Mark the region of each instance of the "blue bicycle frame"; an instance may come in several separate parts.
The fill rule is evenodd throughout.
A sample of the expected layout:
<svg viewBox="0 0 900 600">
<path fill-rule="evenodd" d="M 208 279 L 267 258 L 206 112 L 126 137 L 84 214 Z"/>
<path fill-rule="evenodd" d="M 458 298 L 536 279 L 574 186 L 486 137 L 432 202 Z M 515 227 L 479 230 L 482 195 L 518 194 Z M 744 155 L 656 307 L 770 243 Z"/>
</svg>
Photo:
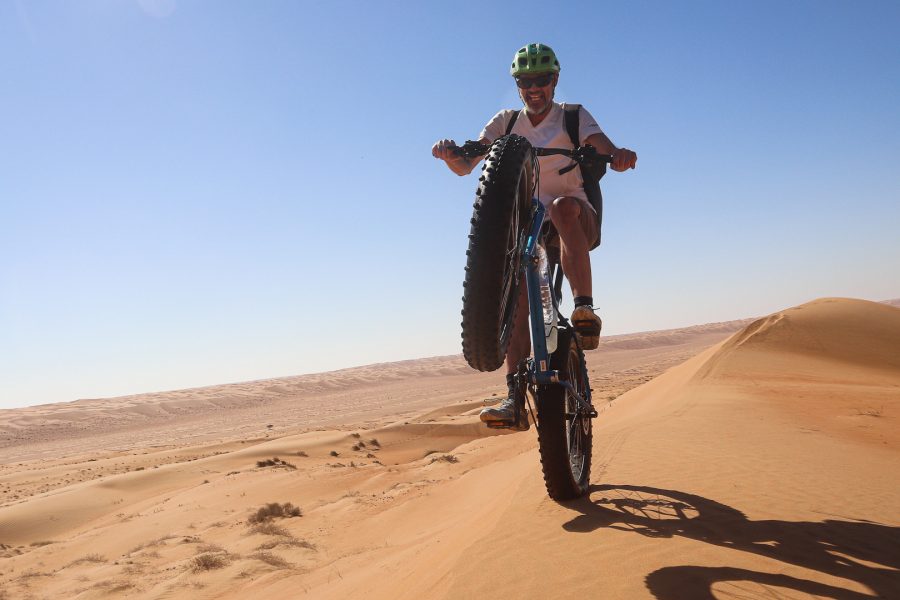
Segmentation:
<svg viewBox="0 0 900 600">
<path fill-rule="evenodd" d="M 578 405 L 592 417 L 596 417 L 596 412 L 590 401 L 590 389 L 584 390 L 585 397 L 580 396 L 570 382 L 560 380 L 558 371 L 550 369 L 550 353 L 547 347 L 543 317 L 543 303 L 540 290 L 541 277 L 537 247 L 547 210 L 536 197 L 532 201 L 534 208 L 534 213 L 523 251 L 523 259 L 521 263 L 525 271 L 532 339 L 533 360 L 529 362 L 526 375 L 527 381 L 532 384 L 547 384 L 562 385 L 577 401 Z M 551 293 L 554 311 L 558 313 L 557 298 Z"/>
</svg>

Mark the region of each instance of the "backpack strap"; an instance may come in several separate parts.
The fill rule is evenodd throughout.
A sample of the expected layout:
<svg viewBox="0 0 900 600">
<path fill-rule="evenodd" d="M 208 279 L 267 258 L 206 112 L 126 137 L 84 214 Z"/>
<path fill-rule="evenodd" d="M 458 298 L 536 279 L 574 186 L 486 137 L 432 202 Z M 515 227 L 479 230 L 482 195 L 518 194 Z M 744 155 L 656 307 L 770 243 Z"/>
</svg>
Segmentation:
<svg viewBox="0 0 900 600">
<path fill-rule="evenodd" d="M 574 148 L 578 148 L 580 145 L 579 134 L 579 113 L 581 108 L 581 104 L 567 104 L 564 110 L 564 120 L 566 129 Z"/>
<path fill-rule="evenodd" d="M 512 116 L 507 126 L 506 130 L 505 135 L 509 135 L 512 131 L 512 130 L 521 111 L 515 111 Z"/>
<path fill-rule="evenodd" d="M 579 133 L 579 112 L 582 105 L 576 104 L 567 104 L 564 109 L 564 125 L 574 149 L 576 149 L 580 146 Z M 574 169 L 578 165 L 573 162 L 572 164 L 559 170 L 559 174 L 562 175 Z"/>
</svg>

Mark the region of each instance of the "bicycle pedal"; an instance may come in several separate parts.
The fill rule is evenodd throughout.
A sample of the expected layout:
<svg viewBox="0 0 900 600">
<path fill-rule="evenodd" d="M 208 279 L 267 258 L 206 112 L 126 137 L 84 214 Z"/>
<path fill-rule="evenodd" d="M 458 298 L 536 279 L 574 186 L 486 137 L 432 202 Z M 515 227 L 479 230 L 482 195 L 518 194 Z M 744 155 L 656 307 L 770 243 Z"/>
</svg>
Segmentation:
<svg viewBox="0 0 900 600">
<path fill-rule="evenodd" d="M 516 424 L 515 421 L 486 421 L 485 423 L 488 428 L 495 429 L 514 429 Z"/>
</svg>

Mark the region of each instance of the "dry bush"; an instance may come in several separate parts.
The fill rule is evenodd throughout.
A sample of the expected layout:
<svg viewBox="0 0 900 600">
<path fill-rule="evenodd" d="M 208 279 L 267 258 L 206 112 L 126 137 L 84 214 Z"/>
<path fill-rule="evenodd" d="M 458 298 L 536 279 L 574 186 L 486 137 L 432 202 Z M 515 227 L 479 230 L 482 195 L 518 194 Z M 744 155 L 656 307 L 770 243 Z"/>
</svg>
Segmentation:
<svg viewBox="0 0 900 600">
<path fill-rule="evenodd" d="M 360 450 L 360 446 L 358 444 L 354 444 L 351 449 L 354 451 L 358 451 Z"/>
<path fill-rule="evenodd" d="M 218 545 L 214 544 L 203 544 L 197 548 L 197 553 L 219 553 L 226 552 L 225 549 Z"/>
<path fill-rule="evenodd" d="M 431 460 L 431 463 L 441 461 L 449 463 L 458 463 L 459 459 L 455 456 L 451 454 L 446 454 L 436 457 Z"/>
<path fill-rule="evenodd" d="M 361 436 L 361 434 L 355 432 L 351 434 L 353 438 L 359 439 Z"/>
<path fill-rule="evenodd" d="M 296 452 L 296 455 L 300 457 L 308 457 L 308 455 L 305 451 L 301 450 Z"/>
<path fill-rule="evenodd" d="M 129 551 L 129 554 L 137 552 L 146 548 L 159 546 L 164 544 L 167 540 L 172 539 L 179 537 L 179 536 L 173 534 L 169 534 L 153 540 L 140 544 Z"/>
<path fill-rule="evenodd" d="M 289 568 L 293 565 L 281 557 L 270 552 L 260 551 L 249 556 L 252 558 L 268 564 L 279 569 Z"/>
<path fill-rule="evenodd" d="M 92 588 L 104 590 L 107 594 L 112 594 L 126 591 L 127 590 L 135 588 L 135 584 L 128 581 L 122 581 L 110 580 L 108 581 L 101 581 L 92 586 Z"/>
<path fill-rule="evenodd" d="M 884 413 L 884 406 L 878 409 L 874 408 L 870 408 L 862 409 L 856 408 L 857 416 L 861 416 L 882 417 Z"/>
<path fill-rule="evenodd" d="M 49 577 L 54 574 L 50 572 L 42 572 L 30 569 L 21 574 L 18 578 L 19 580 L 26 579 L 30 579 L 40 577 Z"/>
<path fill-rule="evenodd" d="M 87 563 L 103 563 L 107 561 L 105 557 L 101 555 L 96 553 L 92 553 L 84 556 L 71 562 L 67 564 L 64 568 L 68 568 L 69 567 Z"/>
<path fill-rule="evenodd" d="M 30 546 L 33 547 L 40 547 L 56 543 L 53 541 L 45 540 L 47 541 L 36 541 L 31 543 Z"/>
<path fill-rule="evenodd" d="M 190 567 L 193 572 L 208 571 L 225 567 L 229 562 L 229 558 L 226 554 L 212 553 L 205 553 L 193 557 L 189 563 Z"/>
<path fill-rule="evenodd" d="M 248 533 L 255 534 L 277 536 L 292 538 L 292 534 L 286 529 L 270 522 L 266 522 L 253 526 Z"/>
<path fill-rule="evenodd" d="M 330 451 L 329 455 L 333 457 L 338 457 L 339 455 L 339 453 L 337 451 L 333 450 L 331 451 Z"/>
<path fill-rule="evenodd" d="M 266 522 L 274 518 L 289 518 L 302 516 L 302 510 L 289 502 L 284 504 L 274 503 L 268 503 L 264 506 L 258 509 L 255 514 L 251 515 L 248 520 L 249 523 L 253 524 Z"/>
<path fill-rule="evenodd" d="M 260 468 L 267 467 L 283 467 L 291 469 L 296 469 L 296 466 L 290 463 L 284 461 L 277 457 L 272 457 L 274 458 L 263 460 L 257 461 L 256 465 Z"/>
<path fill-rule="evenodd" d="M 280 546 L 286 546 L 306 548 L 306 549 L 315 550 L 316 546 L 308 541 L 289 538 L 290 539 L 271 540 L 259 545 L 256 549 L 257 551 L 270 550 Z"/>
<path fill-rule="evenodd" d="M 143 573 L 147 566 L 145 563 L 137 562 L 139 563 L 132 563 L 125 566 L 122 572 L 125 575 L 138 575 Z"/>
<path fill-rule="evenodd" d="M 380 446 L 381 446 L 379 442 L 376 438 L 371 438 L 368 443 L 373 446 L 380 448 Z"/>
</svg>

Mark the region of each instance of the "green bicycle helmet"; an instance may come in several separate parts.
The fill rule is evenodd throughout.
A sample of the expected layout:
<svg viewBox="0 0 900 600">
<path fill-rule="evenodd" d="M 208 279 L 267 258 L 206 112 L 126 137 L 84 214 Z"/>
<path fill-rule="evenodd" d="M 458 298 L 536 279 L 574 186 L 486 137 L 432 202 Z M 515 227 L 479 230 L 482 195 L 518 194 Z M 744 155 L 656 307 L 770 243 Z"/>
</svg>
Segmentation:
<svg viewBox="0 0 900 600">
<path fill-rule="evenodd" d="M 557 73 L 560 71 L 560 65 L 554 52 L 550 47 L 540 43 L 532 43 L 519 49 L 514 56 L 510 71 L 513 77 L 528 74 Z"/>
</svg>

